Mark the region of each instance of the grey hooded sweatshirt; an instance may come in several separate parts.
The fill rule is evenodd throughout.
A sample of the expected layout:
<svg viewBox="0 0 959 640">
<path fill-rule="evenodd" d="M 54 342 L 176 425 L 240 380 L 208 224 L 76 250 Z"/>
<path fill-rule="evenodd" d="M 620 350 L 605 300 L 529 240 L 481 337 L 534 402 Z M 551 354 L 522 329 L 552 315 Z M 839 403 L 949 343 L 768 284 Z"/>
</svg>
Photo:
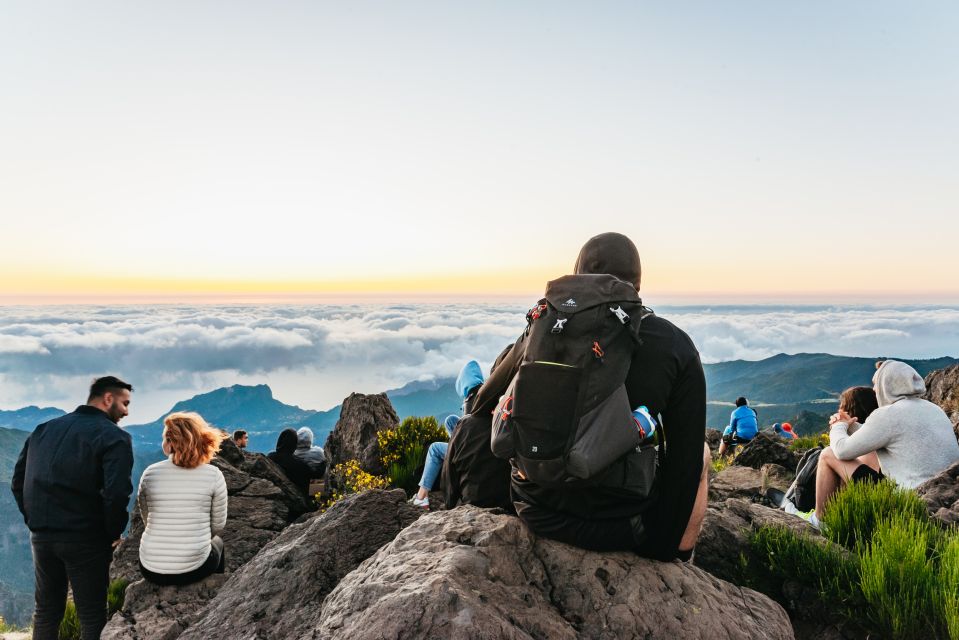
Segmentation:
<svg viewBox="0 0 959 640">
<path fill-rule="evenodd" d="M 923 379 L 911 366 L 899 361 L 887 360 L 878 369 L 873 379 L 879 407 L 866 419 L 865 424 L 838 422 L 832 426 L 830 434 L 831 447 L 840 460 L 850 460 L 873 451 L 877 453 L 883 474 L 905 488 L 914 488 L 959 460 L 959 447 L 950 420 L 940 407 L 921 398 L 926 391 Z"/>
<path fill-rule="evenodd" d="M 314 435 L 312 431 L 309 427 L 301 427 L 297 432 L 297 446 L 294 452 L 294 456 L 307 464 L 310 468 L 313 477 L 321 477 L 326 469 L 326 462 L 325 453 L 322 447 L 313 446 Z"/>
</svg>

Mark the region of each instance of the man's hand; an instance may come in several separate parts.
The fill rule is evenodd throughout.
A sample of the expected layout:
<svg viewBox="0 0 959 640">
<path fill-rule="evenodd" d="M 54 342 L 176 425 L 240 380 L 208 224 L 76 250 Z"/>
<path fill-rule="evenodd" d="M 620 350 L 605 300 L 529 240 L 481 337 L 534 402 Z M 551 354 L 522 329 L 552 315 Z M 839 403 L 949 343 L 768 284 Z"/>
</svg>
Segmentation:
<svg viewBox="0 0 959 640">
<path fill-rule="evenodd" d="M 840 409 L 837 413 L 832 415 L 830 418 L 829 426 L 832 426 L 839 422 L 842 422 L 848 425 L 851 425 L 858 422 L 858 418 L 850 416 L 847 412 L 842 409 Z"/>
<path fill-rule="evenodd" d="M 123 540 L 123 538 L 121 537 L 111 543 L 111 548 L 115 549 L 120 545 Z"/>
</svg>

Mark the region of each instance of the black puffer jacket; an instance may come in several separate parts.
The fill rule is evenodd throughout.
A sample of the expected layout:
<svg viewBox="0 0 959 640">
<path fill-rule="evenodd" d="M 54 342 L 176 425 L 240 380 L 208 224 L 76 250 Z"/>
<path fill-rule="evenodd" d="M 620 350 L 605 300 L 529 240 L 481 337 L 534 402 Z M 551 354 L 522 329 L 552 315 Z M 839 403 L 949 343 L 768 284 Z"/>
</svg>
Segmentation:
<svg viewBox="0 0 959 640">
<path fill-rule="evenodd" d="M 127 509 L 132 490 L 131 474 L 133 463 L 132 438 L 122 430 L 103 411 L 83 404 L 73 412 L 38 426 L 26 441 L 15 466 L 12 482 L 12 491 L 34 539 L 40 541 L 77 541 L 108 542 L 118 539 L 127 525 L 128 517 Z"/>
</svg>

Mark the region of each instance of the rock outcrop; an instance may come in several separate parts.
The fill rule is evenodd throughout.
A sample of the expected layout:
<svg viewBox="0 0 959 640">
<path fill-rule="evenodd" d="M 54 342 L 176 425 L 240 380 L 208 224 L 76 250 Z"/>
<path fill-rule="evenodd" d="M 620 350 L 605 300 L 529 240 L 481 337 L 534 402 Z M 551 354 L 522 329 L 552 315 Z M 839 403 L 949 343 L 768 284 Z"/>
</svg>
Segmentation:
<svg viewBox="0 0 959 640">
<path fill-rule="evenodd" d="M 400 420 L 386 394 L 366 395 L 354 393 L 344 400 L 339 419 L 326 442 L 325 451 L 329 468 L 351 459 L 358 460 L 361 468 L 375 475 L 382 475 L 385 471 L 380 460 L 379 449 L 376 434 L 380 431 L 398 426 Z"/>
<path fill-rule="evenodd" d="M 339 581 L 421 515 L 424 510 L 408 504 L 403 490 L 373 490 L 338 501 L 326 512 L 297 525 L 290 526 L 236 573 L 183 634 L 179 636 L 182 640 L 205 640 L 212 638 L 306 638 L 318 624 L 323 600 Z"/>
<path fill-rule="evenodd" d="M 138 510 L 134 510 L 129 536 L 116 551 L 111 569 L 111 579 L 123 578 L 131 582 L 126 594 L 124 609 L 112 618 L 104 632 L 103 638 L 174 638 L 186 627 L 191 616 L 209 601 L 231 573 L 253 558 L 258 551 L 298 517 L 313 508 L 312 504 L 286 477 L 277 465 L 262 454 L 242 452 L 228 439 L 211 463 L 223 472 L 229 495 L 227 524 L 221 536 L 225 542 L 227 574 L 210 578 L 198 584 L 179 588 L 154 586 L 142 580 L 138 568 L 139 543 L 144 524 Z"/>
<path fill-rule="evenodd" d="M 733 581 L 741 580 L 740 556 L 749 556 L 749 535 L 762 526 L 778 526 L 815 537 L 821 537 L 819 533 L 804 520 L 780 510 L 767 507 L 743 498 L 731 498 L 721 502 L 710 503 L 704 520 L 703 527 L 695 552 L 695 564 L 714 575 L 723 579 Z"/>
<path fill-rule="evenodd" d="M 723 501 L 729 498 L 748 498 L 761 495 L 761 471 L 747 466 L 730 465 L 718 473 L 710 480 L 708 497 L 710 501 Z"/>
<path fill-rule="evenodd" d="M 472 507 L 462 507 L 422 517 L 340 582 L 325 601 L 318 628 L 311 634 L 301 633 L 300 638 L 504 638 L 576 638 L 794 638 L 785 610 L 762 594 L 731 585 L 687 564 L 654 562 L 629 553 L 593 553 L 533 536 L 518 518 Z"/>
<path fill-rule="evenodd" d="M 930 372 L 925 379 L 925 383 L 927 391 L 924 397 L 928 400 L 942 407 L 952 422 L 958 439 L 959 437 L 959 364 L 954 366 Z"/>
<path fill-rule="evenodd" d="M 789 470 L 795 470 L 800 458 L 798 454 L 790 450 L 784 440 L 776 436 L 761 431 L 749 442 L 742 446 L 734 460 L 734 464 L 759 469 L 766 463 L 774 463 L 782 466 Z"/>
<path fill-rule="evenodd" d="M 931 516 L 945 525 L 959 524 L 959 461 L 933 478 L 915 488 L 918 495 L 924 499 Z"/>
</svg>

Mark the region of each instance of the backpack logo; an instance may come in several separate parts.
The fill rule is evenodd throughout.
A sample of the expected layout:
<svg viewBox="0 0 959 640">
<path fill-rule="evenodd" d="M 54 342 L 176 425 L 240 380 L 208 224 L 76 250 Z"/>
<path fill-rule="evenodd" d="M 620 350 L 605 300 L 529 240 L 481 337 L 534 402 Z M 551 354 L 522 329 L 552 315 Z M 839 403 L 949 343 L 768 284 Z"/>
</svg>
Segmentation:
<svg viewBox="0 0 959 640">
<path fill-rule="evenodd" d="M 569 298 L 568 300 L 563 303 L 562 302 L 562 306 L 567 307 L 574 307 L 578 306 L 574 298 Z"/>
</svg>

